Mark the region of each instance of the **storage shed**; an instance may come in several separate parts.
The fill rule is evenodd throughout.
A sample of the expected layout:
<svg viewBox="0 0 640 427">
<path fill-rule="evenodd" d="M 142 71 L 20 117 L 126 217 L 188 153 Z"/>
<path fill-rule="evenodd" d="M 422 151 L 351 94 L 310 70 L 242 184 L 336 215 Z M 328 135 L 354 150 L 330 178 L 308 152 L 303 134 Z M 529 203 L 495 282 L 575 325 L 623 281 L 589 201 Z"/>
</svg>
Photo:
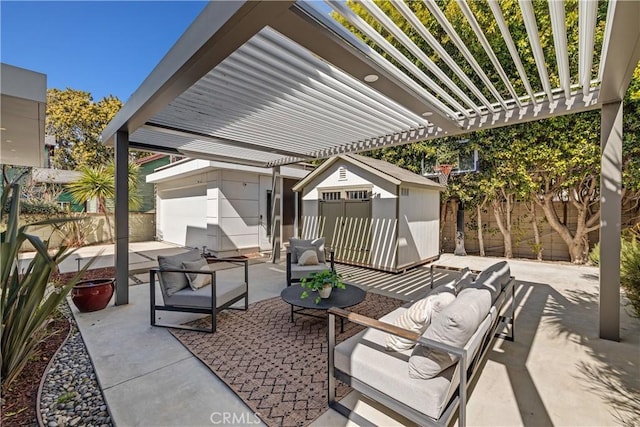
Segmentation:
<svg viewBox="0 0 640 427">
<path fill-rule="evenodd" d="M 336 261 L 395 272 L 436 259 L 440 252 L 439 226 L 440 192 L 445 189 L 442 185 L 424 177 L 384 161 L 353 154 L 345 154 L 328 160 L 293 187 L 294 191 L 301 193 L 302 225 L 301 232 L 302 238 L 325 237 L 327 244 L 335 250 Z"/>
</svg>

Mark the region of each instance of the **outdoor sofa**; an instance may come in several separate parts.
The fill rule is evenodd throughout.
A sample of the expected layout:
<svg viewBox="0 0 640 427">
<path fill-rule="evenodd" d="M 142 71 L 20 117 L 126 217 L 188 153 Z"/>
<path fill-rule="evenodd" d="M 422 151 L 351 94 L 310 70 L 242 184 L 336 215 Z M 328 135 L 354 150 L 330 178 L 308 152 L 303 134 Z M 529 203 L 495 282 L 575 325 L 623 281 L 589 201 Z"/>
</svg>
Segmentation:
<svg viewBox="0 0 640 427">
<path fill-rule="evenodd" d="M 188 252 L 171 256 L 158 256 L 159 267 L 150 270 L 150 297 L 151 325 L 199 331 L 212 333 L 216 331 L 216 314 L 225 309 L 239 309 L 246 310 L 248 306 L 248 260 L 228 258 L 211 258 L 205 259 L 198 250 L 194 249 Z M 211 315 L 211 329 L 200 328 L 195 326 L 158 323 L 156 319 L 156 311 L 165 311 L 184 312 Z M 214 272 L 208 265 L 219 262 L 238 264 L 244 267 L 244 280 L 219 280 Z M 164 305 L 159 305 L 156 300 L 156 277 L 158 277 Z M 236 303 L 244 299 L 244 306 L 239 308 L 231 307 Z"/>
<path fill-rule="evenodd" d="M 496 337 L 514 340 L 514 279 L 506 262 L 500 262 L 488 268 L 476 276 L 467 270 L 457 282 L 435 288 L 426 298 L 403 306 L 377 320 L 341 309 L 329 309 L 328 350 L 329 382 L 329 406 L 348 417 L 351 411 L 335 399 L 336 379 L 420 425 L 449 425 L 458 410 L 458 425 L 464 426 L 466 422 L 466 407 L 469 384 L 482 367 L 484 359 Z M 336 345 L 335 324 L 336 315 L 368 328 Z M 413 330 L 398 326 L 411 319 L 416 307 L 431 311 L 427 325 L 409 324 Z M 402 346 L 401 350 L 389 350 L 390 344 Z M 436 303 L 444 296 L 448 297 L 445 305 Z"/>
</svg>

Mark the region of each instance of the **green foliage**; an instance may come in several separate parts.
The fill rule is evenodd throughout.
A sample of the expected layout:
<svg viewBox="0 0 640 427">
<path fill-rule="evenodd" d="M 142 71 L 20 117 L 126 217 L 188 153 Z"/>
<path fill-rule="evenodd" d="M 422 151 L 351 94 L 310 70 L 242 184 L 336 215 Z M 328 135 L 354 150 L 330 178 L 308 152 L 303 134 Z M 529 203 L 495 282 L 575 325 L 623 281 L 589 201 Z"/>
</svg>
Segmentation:
<svg viewBox="0 0 640 427">
<path fill-rule="evenodd" d="M 640 227 L 636 227 L 636 229 L 629 232 L 626 238 L 622 240 L 620 275 L 621 285 L 624 290 L 627 297 L 633 313 L 636 317 L 640 317 Z"/>
<path fill-rule="evenodd" d="M 324 271 L 315 273 L 311 273 L 309 277 L 302 278 L 301 286 L 304 290 L 300 297 L 303 299 L 308 297 L 310 292 L 316 292 L 327 286 L 331 286 L 332 288 L 347 289 L 343 281 L 343 277 L 336 270 L 326 270 Z M 315 303 L 318 304 L 321 300 L 320 296 L 316 296 Z"/>
<path fill-rule="evenodd" d="M 601 265 L 600 264 L 600 242 L 596 243 L 592 249 L 589 254 L 589 261 L 592 265 L 597 266 Z"/>
<path fill-rule="evenodd" d="M 114 96 L 108 96 L 97 102 L 94 101 L 90 93 L 69 88 L 65 90 L 49 89 L 47 93 L 46 122 L 46 134 L 56 136 L 56 148 L 54 156 L 54 164 L 55 168 L 72 170 L 84 166 L 96 166 L 106 164 L 112 157 L 112 149 L 101 143 L 100 138 L 101 133 L 122 106 L 122 102 Z"/>
<path fill-rule="evenodd" d="M 81 168 L 82 175 L 78 180 L 67 185 L 67 187 L 74 200 L 80 203 L 84 203 L 92 199 L 96 199 L 98 204 L 98 211 L 104 214 L 108 227 L 111 240 L 113 240 L 109 215 L 109 211 L 107 201 L 113 202 L 116 194 L 115 181 L 115 165 L 111 163 L 107 166 L 100 165 L 92 167 L 86 166 Z M 139 183 L 139 165 L 132 161 L 128 161 L 128 168 L 129 206 L 131 210 L 140 205 L 141 201 L 139 196 L 137 196 L 137 187 Z"/>
<path fill-rule="evenodd" d="M 50 254 L 48 244 L 36 236 L 27 234 L 28 227 L 32 225 L 58 224 L 66 219 L 53 219 L 32 224 L 19 226 L 20 212 L 20 188 L 16 183 L 4 188 L 1 203 L 4 206 L 12 194 L 8 215 L 0 209 L 0 221 L 4 230 L 0 235 L 0 276 L 2 289 L 0 293 L 1 341 L 1 366 L 2 388 L 5 389 L 19 374 L 33 353 L 37 344 L 43 339 L 52 314 L 91 263 L 86 266 L 67 283 L 59 287 L 53 287 L 49 282 L 51 274 L 63 260 L 73 253 L 65 247 L 61 247 Z M 36 248 L 36 254 L 26 267 L 21 267 L 19 256 L 19 248 L 27 240 Z"/>
</svg>

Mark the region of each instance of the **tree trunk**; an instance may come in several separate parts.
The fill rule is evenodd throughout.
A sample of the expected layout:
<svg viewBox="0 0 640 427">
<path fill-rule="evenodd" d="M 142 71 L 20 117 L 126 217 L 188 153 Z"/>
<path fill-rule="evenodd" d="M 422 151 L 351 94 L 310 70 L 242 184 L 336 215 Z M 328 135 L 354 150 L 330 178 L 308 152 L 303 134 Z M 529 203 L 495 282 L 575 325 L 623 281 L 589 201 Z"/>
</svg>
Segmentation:
<svg viewBox="0 0 640 427">
<path fill-rule="evenodd" d="M 495 199 L 492 203 L 493 210 L 495 219 L 496 219 L 498 227 L 503 235 L 504 249 L 504 256 L 507 258 L 512 258 L 513 256 L 511 235 L 510 232 L 510 224 L 505 225 L 505 215 L 504 211 L 503 202 Z M 508 221 L 510 222 L 510 213 L 508 210 L 508 214 L 506 216 Z"/>
<path fill-rule="evenodd" d="M 588 258 L 588 246 L 587 233 L 599 227 L 595 226 L 589 228 L 584 220 L 585 214 L 579 211 L 577 229 L 574 236 L 567 226 L 560 221 L 554 208 L 552 202 L 553 195 L 547 195 L 541 200 L 535 199 L 537 204 L 541 207 L 549 224 L 559 235 L 567 245 L 572 263 L 579 264 L 584 264 Z"/>
<path fill-rule="evenodd" d="M 532 224 L 534 236 L 534 251 L 536 255 L 536 260 L 542 261 L 542 247 L 540 241 L 540 234 L 538 226 L 537 221 L 536 205 L 534 201 L 531 202 Z"/>
<path fill-rule="evenodd" d="M 479 203 L 479 205 L 477 205 L 477 213 L 478 235 L 478 242 L 479 246 L 480 256 L 484 257 L 485 255 L 485 251 L 483 238 L 482 219 L 482 207 Z"/>
<path fill-rule="evenodd" d="M 99 198 L 98 201 L 98 209 L 104 214 L 108 232 L 110 243 L 114 242 L 113 234 L 110 220 L 109 215 L 106 208 L 106 204 L 104 200 Z"/>
</svg>

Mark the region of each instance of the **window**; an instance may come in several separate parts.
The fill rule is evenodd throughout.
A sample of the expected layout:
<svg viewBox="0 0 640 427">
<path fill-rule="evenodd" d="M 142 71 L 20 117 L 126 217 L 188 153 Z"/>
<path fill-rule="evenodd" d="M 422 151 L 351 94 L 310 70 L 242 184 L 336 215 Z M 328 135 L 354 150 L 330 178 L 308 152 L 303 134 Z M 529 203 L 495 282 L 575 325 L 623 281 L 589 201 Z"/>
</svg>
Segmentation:
<svg viewBox="0 0 640 427">
<path fill-rule="evenodd" d="M 271 238 L 272 218 L 272 190 L 266 190 L 266 230 L 267 238 Z"/>
<path fill-rule="evenodd" d="M 346 191 L 346 198 L 349 200 L 368 200 L 369 198 L 369 192 L 366 190 L 357 190 L 353 191 Z"/>
<path fill-rule="evenodd" d="M 323 201 L 340 200 L 341 198 L 341 192 L 339 191 L 333 191 L 329 192 L 322 192 L 322 199 Z"/>
</svg>

